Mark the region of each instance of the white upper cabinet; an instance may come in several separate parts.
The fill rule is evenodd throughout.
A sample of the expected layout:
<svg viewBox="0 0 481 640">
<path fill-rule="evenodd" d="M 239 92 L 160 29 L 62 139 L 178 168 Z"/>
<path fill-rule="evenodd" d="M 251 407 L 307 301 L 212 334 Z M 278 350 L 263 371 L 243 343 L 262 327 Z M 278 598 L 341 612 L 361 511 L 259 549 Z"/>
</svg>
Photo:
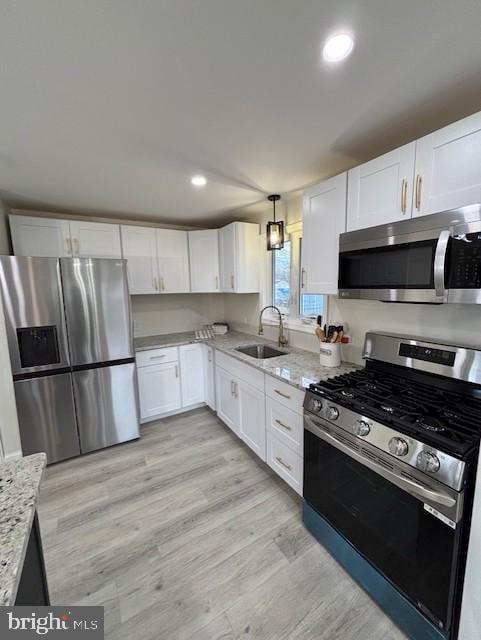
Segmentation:
<svg viewBox="0 0 481 640">
<path fill-rule="evenodd" d="M 157 246 L 155 229 L 146 227 L 142 227 L 123 225 L 121 228 L 123 257 L 127 259 L 127 269 L 130 293 L 133 294 L 151 294 L 160 292 L 159 285 L 157 254 Z"/>
<path fill-rule="evenodd" d="M 338 268 L 339 234 L 345 231 L 346 213 L 347 172 L 324 181 L 304 191 L 303 204 L 302 260 L 301 271 L 301 293 L 338 294 Z"/>
<path fill-rule="evenodd" d="M 481 202 L 481 113 L 477 113 L 426 136 L 417 141 L 416 156 L 416 172 L 413 212 L 414 216 L 426 215 L 467 205 Z"/>
<path fill-rule="evenodd" d="M 219 256 L 219 247 L 218 236 L 219 234 L 217 229 L 188 231 L 189 247 L 190 269 L 190 283 L 192 292 L 220 292 Z"/>
<path fill-rule="evenodd" d="M 70 235 L 70 222 L 65 220 L 19 215 L 10 215 L 9 220 L 14 254 L 20 256 L 57 257 L 72 257 L 72 243 Z"/>
<path fill-rule="evenodd" d="M 205 402 L 205 397 L 204 374 L 203 351 L 203 345 L 199 344 L 188 344 L 179 347 L 181 379 L 182 399 L 182 407 L 186 407 Z"/>
<path fill-rule="evenodd" d="M 240 293 L 259 292 L 260 257 L 259 248 L 259 225 L 254 223 L 234 222 L 219 230 L 219 249 L 221 290 L 225 292 Z"/>
<path fill-rule="evenodd" d="M 373 160 L 352 169 L 348 173 L 347 231 L 355 230 L 410 218 L 412 205 L 414 169 L 416 143 L 412 142 Z"/>
<path fill-rule="evenodd" d="M 167 229 L 156 229 L 160 289 L 162 293 L 182 293 L 190 291 L 189 265 L 188 248 L 188 240 L 187 231 Z"/>
<path fill-rule="evenodd" d="M 70 233 L 72 241 L 73 255 L 77 257 L 108 258 L 121 258 L 122 254 L 121 250 L 120 229 L 118 225 L 84 221 L 70 221 Z"/>
<path fill-rule="evenodd" d="M 120 232 L 119 225 L 84 221 L 65 220 L 40 217 L 10 215 L 10 224 L 13 246 L 15 255 L 49 257 L 81 257 L 104 258 L 121 258 Z"/>
</svg>

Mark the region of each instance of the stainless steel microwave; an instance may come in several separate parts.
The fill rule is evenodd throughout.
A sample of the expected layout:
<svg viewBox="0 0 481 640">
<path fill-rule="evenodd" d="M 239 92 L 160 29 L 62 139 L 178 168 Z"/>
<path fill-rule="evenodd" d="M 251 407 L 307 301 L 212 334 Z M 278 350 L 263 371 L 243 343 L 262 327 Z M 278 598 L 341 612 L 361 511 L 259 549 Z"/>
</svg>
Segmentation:
<svg viewBox="0 0 481 640">
<path fill-rule="evenodd" d="M 367 299 L 394 302 L 439 304 L 444 303 L 462 303 L 481 304 L 481 205 L 470 205 L 459 209 L 341 234 L 340 239 L 339 270 L 339 298 L 344 299 Z"/>
</svg>

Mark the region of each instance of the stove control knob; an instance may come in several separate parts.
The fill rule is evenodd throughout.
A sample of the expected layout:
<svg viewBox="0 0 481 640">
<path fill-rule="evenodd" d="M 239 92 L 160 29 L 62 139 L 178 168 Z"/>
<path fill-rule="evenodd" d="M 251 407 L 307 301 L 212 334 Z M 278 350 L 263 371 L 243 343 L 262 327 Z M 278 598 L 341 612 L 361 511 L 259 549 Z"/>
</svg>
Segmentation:
<svg viewBox="0 0 481 640">
<path fill-rule="evenodd" d="M 399 437 L 394 437 L 389 440 L 388 446 L 391 453 L 397 456 L 401 457 L 407 454 L 409 449 L 408 444 L 405 440 Z"/>
<path fill-rule="evenodd" d="M 327 410 L 327 418 L 334 421 L 338 419 L 339 415 L 339 411 L 336 407 L 332 406 L 329 406 Z"/>
<path fill-rule="evenodd" d="M 424 450 L 419 453 L 417 457 L 417 467 L 423 471 L 431 473 L 435 473 L 439 470 L 440 466 L 440 462 L 437 456 L 433 453 Z"/>
<path fill-rule="evenodd" d="M 319 412 L 322 408 L 322 403 L 319 399 L 315 399 L 315 398 L 311 400 L 311 404 L 310 409 L 315 412 Z"/>
<path fill-rule="evenodd" d="M 370 427 L 369 423 L 364 420 L 359 419 L 356 422 L 353 429 L 355 435 L 362 436 L 367 436 L 370 432 Z"/>
</svg>

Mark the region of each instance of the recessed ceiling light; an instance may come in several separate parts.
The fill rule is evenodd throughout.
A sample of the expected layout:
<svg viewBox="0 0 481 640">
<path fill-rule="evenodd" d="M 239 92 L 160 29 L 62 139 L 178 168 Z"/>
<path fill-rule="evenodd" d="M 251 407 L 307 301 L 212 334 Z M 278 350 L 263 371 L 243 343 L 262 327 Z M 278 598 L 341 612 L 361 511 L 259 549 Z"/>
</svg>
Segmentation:
<svg viewBox="0 0 481 640">
<path fill-rule="evenodd" d="M 199 187 L 204 186 L 205 186 L 207 181 L 205 177 L 202 175 L 194 175 L 191 180 L 192 185 Z"/>
<path fill-rule="evenodd" d="M 354 47 L 354 39 L 349 33 L 341 33 L 336 35 L 335 35 L 328 38 L 324 45 L 322 53 L 324 59 L 329 62 L 338 62 L 348 57 L 351 53 Z"/>
</svg>

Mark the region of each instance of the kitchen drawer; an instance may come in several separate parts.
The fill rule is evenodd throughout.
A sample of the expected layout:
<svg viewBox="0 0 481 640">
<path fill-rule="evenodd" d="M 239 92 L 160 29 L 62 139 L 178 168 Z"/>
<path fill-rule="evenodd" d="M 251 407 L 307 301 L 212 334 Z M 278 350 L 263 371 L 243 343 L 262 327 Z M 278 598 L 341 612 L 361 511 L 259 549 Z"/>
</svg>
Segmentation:
<svg viewBox="0 0 481 640">
<path fill-rule="evenodd" d="M 267 396 L 275 400 L 295 412 L 301 414 L 303 413 L 303 406 L 305 391 L 297 388 L 291 385 L 269 375 L 266 375 L 265 387 Z"/>
<path fill-rule="evenodd" d="M 301 457 L 303 454 L 303 416 L 289 409 L 278 402 L 267 396 L 266 399 L 266 424 L 269 431 L 271 432 Z"/>
<path fill-rule="evenodd" d="M 216 364 L 235 377 L 244 381 L 261 391 L 264 392 L 264 373 L 260 370 L 251 365 L 242 362 L 218 350 L 216 350 L 215 358 Z"/>
<path fill-rule="evenodd" d="M 141 367 L 158 364 L 174 362 L 178 362 L 178 347 L 169 347 L 137 352 L 136 359 L 137 367 Z"/>
<path fill-rule="evenodd" d="M 302 496 L 303 482 L 303 458 L 296 453 L 268 429 L 267 436 L 267 462 L 272 469 L 300 495 Z"/>
</svg>

